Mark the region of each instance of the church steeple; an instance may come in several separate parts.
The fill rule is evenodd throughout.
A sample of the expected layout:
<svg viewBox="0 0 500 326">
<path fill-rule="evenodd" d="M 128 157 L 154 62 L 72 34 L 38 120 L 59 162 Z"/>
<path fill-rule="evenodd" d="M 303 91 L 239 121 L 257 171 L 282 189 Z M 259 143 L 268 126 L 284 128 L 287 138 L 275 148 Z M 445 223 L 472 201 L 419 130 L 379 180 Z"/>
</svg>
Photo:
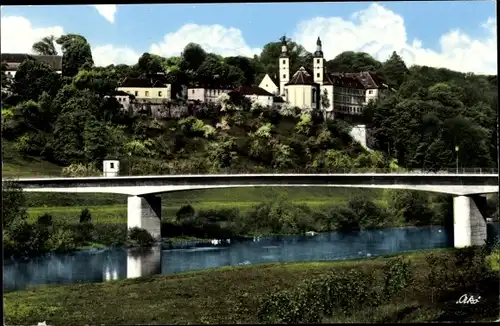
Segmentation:
<svg viewBox="0 0 500 326">
<path fill-rule="evenodd" d="M 323 58 L 322 43 L 319 36 L 318 35 L 317 43 L 316 41 L 317 46 L 316 50 L 314 54 L 314 57 L 319 58 Z"/>
<path fill-rule="evenodd" d="M 320 37 L 318 37 L 316 44 L 317 44 L 317 48 L 315 52 L 314 53 L 313 63 L 314 77 L 314 82 L 319 84 L 320 85 L 324 84 L 323 83 L 325 70 L 324 72 L 324 62 L 322 48 L 322 43 L 320 39 Z"/>
<path fill-rule="evenodd" d="M 287 48 L 287 40 L 286 35 L 283 35 L 280 39 L 280 40 L 282 44 L 281 48 L 281 52 L 280 56 L 283 57 L 288 57 Z"/>
<path fill-rule="evenodd" d="M 289 82 L 290 76 L 290 63 L 287 51 L 287 39 L 285 35 L 283 35 L 280 39 L 282 44 L 282 48 L 279 60 L 279 95 L 285 95 L 285 84 Z"/>
</svg>

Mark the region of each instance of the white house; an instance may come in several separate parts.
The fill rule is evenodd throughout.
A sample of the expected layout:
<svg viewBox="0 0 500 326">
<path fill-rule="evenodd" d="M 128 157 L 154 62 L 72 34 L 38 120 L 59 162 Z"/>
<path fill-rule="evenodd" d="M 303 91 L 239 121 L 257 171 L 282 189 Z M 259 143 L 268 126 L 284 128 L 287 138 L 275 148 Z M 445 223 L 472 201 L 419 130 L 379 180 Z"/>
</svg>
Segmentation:
<svg viewBox="0 0 500 326">
<path fill-rule="evenodd" d="M 212 103 L 216 102 L 218 97 L 223 93 L 229 93 L 233 88 L 229 86 L 207 86 L 197 85 L 195 86 L 188 87 L 187 92 L 188 101 L 198 101 L 202 103 L 208 102 Z"/>
<path fill-rule="evenodd" d="M 269 74 L 266 74 L 258 86 L 266 91 L 275 95 L 279 95 L 279 86 L 278 88 L 279 83 L 276 75 L 275 74 L 272 78 Z"/>
<path fill-rule="evenodd" d="M 128 77 L 123 80 L 120 84 L 116 91 L 124 92 L 134 96 L 136 99 L 151 100 L 171 100 L 171 84 L 167 82 L 165 76 L 161 75 L 153 75 L 149 76 L 142 76 L 139 78 L 132 78 Z"/>
<path fill-rule="evenodd" d="M 274 95 L 266 90 L 260 87 L 252 86 L 243 86 L 236 89 L 229 93 L 238 93 L 242 96 L 249 99 L 253 102 L 255 102 L 261 106 L 266 107 L 272 107 L 274 102 Z"/>
</svg>

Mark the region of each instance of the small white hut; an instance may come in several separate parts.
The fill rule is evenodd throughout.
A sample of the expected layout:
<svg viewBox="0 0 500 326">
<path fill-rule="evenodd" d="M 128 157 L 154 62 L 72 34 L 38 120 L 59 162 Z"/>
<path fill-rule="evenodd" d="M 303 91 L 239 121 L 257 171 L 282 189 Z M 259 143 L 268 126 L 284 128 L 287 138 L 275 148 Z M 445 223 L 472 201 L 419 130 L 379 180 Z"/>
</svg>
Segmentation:
<svg viewBox="0 0 500 326">
<path fill-rule="evenodd" d="M 110 158 L 108 158 L 103 161 L 103 176 L 106 177 L 117 177 L 119 174 L 119 170 L 120 164 L 119 160 Z"/>
</svg>

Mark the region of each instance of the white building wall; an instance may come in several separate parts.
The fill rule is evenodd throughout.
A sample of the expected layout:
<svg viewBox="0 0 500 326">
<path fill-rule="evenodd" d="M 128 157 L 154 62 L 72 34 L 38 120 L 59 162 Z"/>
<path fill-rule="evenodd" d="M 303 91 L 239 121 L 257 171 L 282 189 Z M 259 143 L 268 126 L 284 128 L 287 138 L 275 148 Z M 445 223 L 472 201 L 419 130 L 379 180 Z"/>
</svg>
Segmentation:
<svg viewBox="0 0 500 326">
<path fill-rule="evenodd" d="M 289 82 L 290 78 L 290 69 L 289 62 L 290 64 L 289 58 L 284 57 L 280 57 L 279 60 L 279 78 L 280 84 L 279 95 L 284 95 L 285 85 Z"/>
<path fill-rule="evenodd" d="M 295 106 L 301 109 L 306 109 L 312 107 L 312 86 L 306 85 L 288 85 L 286 87 L 288 91 L 288 95 L 287 100 L 291 106 Z"/>
<path fill-rule="evenodd" d="M 260 88 L 264 89 L 269 92 L 273 94 L 278 95 L 279 93 L 279 89 L 277 85 L 275 85 L 275 84 L 268 74 L 266 74 L 263 79 L 259 85 Z"/>
<path fill-rule="evenodd" d="M 314 75 L 314 82 L 320 85 L 324 84 L 323 83 L 324 77 L 324 62 L 323 58 L 317 58 L 317 57 L 313 59 Z"/>
<path fill-rule="evenodd" d="M 350 132 L 350 136 L 356 141 L 363 147 L 368 150 L 367 143 L 366 126 L 364 125 L 357 125 L 353 127 L 352 128 Z"/>
<path fill-rule="evenodd" d="M 167 100 L 171 99 L 171 86 L 172 85 L 168 84 L 164 87 L 139 88 L 137 87 L 118 87 L 117 90 L 122 91 L 135 96 L 138 99 L 156 99 L 160 100 L 162 99 Z"/>
<path fill-rule="evenodd" d="M 244 96 L 254 102 L 254 101 L 261 106 L 266 107 L 272 107 L 273 105 L 273 97 L 271 96 L 264 96 L 250 95 L 246 95 Z"/>
<path fill-rule="evenodd" d="M 373 101 L 377 99 L 379 95 L 379 90 L 377 89 L 367 89 L 365 92 L 365 100 L 364 104 L 366 104 L 371 101 Z"/>
</svg>

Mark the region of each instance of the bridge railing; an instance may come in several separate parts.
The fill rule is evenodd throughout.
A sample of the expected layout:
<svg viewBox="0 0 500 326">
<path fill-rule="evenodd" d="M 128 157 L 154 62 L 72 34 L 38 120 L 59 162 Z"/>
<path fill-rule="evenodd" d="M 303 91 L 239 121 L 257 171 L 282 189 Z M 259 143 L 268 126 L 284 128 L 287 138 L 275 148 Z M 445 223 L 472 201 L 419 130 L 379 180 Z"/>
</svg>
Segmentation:
<svg viewBox="0 0 500 326">
<path fill-rule="evenodd" d="M 227 169 L 222 169 L 218 172 L 194 171 L 179 172 L 169 171 L 153 171 L 149 173 L 137 174 L 129 174 L 124 171 L 119 176 L 153 176 L 166 175 L 191 175 L 226 174 L 230 175 L 245 174 L 331 174 L 414 174 L 428 174 L 435 175 L 458 174 L 498 174 L 498 169 L 492 168 L 451 168 L 435 170 L 425 169 L 414 169 L 400 168 L 396 169 L 384 168 L 341 168 L 334 169 L 312 168 L 302 168 L 298 169 L 255 169 L 251 172 L 243 170 Z M 56 176 L 33 176 L 33 178 L 52 178 Z"/>
</svg>

